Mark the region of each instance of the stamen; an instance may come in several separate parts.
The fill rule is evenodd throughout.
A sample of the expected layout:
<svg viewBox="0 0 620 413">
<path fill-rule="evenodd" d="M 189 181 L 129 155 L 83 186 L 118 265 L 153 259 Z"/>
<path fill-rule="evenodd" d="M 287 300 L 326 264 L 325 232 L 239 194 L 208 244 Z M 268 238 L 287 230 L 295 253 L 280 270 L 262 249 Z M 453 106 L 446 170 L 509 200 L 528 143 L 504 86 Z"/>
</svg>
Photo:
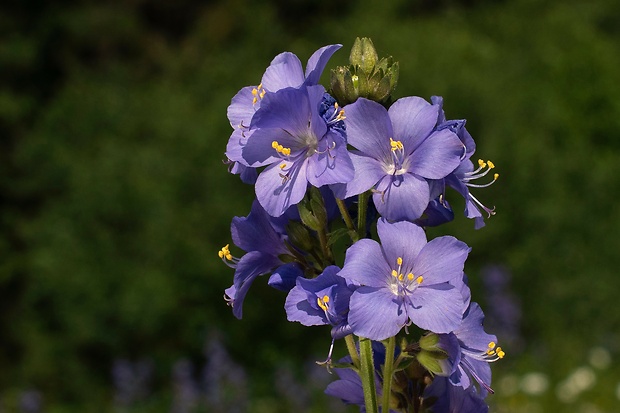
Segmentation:
<svg viewBox="0 0 620 413">
<path fill-rule="evenodd" d="M 225 258 L 227 260 L 232 261 L 233 259 L 233 257 L 229 249 L 229 244 L 227 244 L 218 252 L 218 256 L 223 259 Z"/>
<path fill-rule="evenodd" d="M 424 279 L 423 276 L 418 276 L 416 280 L 417 283 L 420 284 L 422 283 Z"/>
<path fill-rule="evenodd" d="M 390 142 L 391 150 L 394 151 L 399 150 L 403 150 L 404 148 L 404 146 L 401 141 L 397 141 L 393 140 L 390 136 Z"/>
<path fill-rule="evenodd" d="M 276 140 L 272 141 L 272 148 L 276 150 L 276 152 L 277 152 L 285 156 L 289 156 L 291 152 L 291 149 L 289 148 L 284 147 L 276 141 L 274 141 Z"/>
<path fill-rule="evenodd" d="M 413 280 L 414 276 L 413 273 L 409 273 L 407 276 L 407 277 L 409 281 Z"/>
<path fill-rule="evenodd" d="M 402 257 L 398 257 L 397 259 L 397 263 L 400 267 L 402 265 L 403 261 Z"/>
<path fill-rule="evenodd" d="M 317 299 L 317 303 L 320 308 L 324 311 L 327 312 L 329 307 L 328 304 L 330 300 L 329 296 L 325 295 L 322 298 L 318 297 Z"/>
</svg>

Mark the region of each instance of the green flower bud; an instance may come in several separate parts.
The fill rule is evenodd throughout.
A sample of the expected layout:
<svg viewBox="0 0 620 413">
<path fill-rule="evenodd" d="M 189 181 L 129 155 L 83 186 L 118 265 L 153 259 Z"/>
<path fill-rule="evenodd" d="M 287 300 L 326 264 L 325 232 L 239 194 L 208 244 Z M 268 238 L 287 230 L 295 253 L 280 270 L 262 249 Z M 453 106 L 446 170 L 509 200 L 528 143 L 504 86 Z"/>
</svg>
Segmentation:
<svg viewBox="0 0 620 413">
<path fill-rule="evenodd" d="M 442 352 L 433 352 L 425 350 L 421 350 L 416 356 L 417 361 L 427 370 L 434 375 L 441 375 L 443 376 L 449 374 L 449 367 L 447 362 L 447 355 Z"/>
<path fill-rule="evenodd" d="M 358 98 L 363 97 L 387 105 L 398 82 L 399 69 L 398 62 L 394 62 L 392 57 L 383 58 L 379 60 L 372 41 L 367 38 L 356 38 L 350 54 L 350 66 L 340 66 L 331 71 L 331 93 L 341 106 L 355 102 Z"/>
<path fill-rule="evenodd" d="M 304 251 L 309 251 L 313 248 L 313 244 L 312 237 L 306 227 L 300 223 L 294 221 L 290 221 L 286 228 L 290 243 Z"/>
<path fill-rule="evenodd" d="M 429 351 L 444 351 L 437 346 L 439 342 L 439 336 L 434 333 L 428 333 L 420 338 L 419 343 L 421 349 Z"/>
</svg>

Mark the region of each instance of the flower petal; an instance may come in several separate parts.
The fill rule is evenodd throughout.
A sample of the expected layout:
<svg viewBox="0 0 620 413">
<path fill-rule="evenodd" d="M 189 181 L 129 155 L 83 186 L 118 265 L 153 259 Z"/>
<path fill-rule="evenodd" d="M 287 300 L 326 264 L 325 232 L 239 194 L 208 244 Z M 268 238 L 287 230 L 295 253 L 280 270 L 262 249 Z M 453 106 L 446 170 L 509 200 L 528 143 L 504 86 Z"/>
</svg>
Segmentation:
<svg viewBox="0 0 620 413">
<path fill-rule="evenodd" d="M 401 220 L 408 220 L 413 221 L 421 216 L 429 203 L 429 187 L 427 181 L 412 174 L 407 173 L 396 177 L 386 176 L 377 187 L 377 191 L 373 195 L 373 200 L 378 212 L 387 219 L 392 221 Z"/>
<path fill-rule="evenodd" d="M 270 65 L 266 70 L 261 81 L 263 87 L 268 91 L 273 92 L 290 87 L 296 88 L 303 84 L 305 80 L 301 62 L 297 56 L 289 52 L 285 52 L 276 56 L 272 61 Z"/>
<path fill-rule="evenodd" d="M 377 223 L 377 230 L 384 254 L 388 263 L 394 265 L 399 257 L 403 258 L 404 265 L 411 265 L 422 249 L 427 242 L 426 234 L 422 228 L 408 221 L 403 221 L 391 223 L 384 219 L 380 219 Z"/>
<path fill-rule="evenodd" d="M 378 103 L 364 98 L 360 98 L 352 104 L 348 105 L 344 108 L 346 117 L 345 121 L 348 143 L 355 147 L 364 154 L 379 160 L 387 159 L 391 159 L 390 143 L 389 138 L 393 136 L 392 125 L 386 109 Z"/>
<path fill-rule="evenodd" d="M 255 114 L 250 125 L 252 129 L 267 128 L 271 128 L 282 129 L 297 137 L 308 133 L 309 129 L 308 127 L 312 114 L 312 110 L 309 101 L 307 90 L 304 88 L 297 89 L 291 88 L 282 89 L 275 93 L 266 94 L 261 103 L 261 107 Z"/>
<path fill-rule="evenodd" d="M 257 251 L 253 251 L 246 254 L 242 257 L 237 264 L 234 277 L 234 296 L 231 301 L 233 308 L 233 315 L 239 319 L 242 319 L 242 308 L 245 297 L 252 283 L 257 276 L 268 273 L 281 262 L 277 258 Z M 232 288 L 226 291 L 233 291 Z"/>
<path fill-rule="evenodd" d="M 437 122 L 439 107 L 435 105 L 432 105 L 422 98 L 413 96 L 399 99 L 393 103 L 388 112 L 391 120 L 394 132 L 393 140 L 399 140 L 403 143 L 406 153 L 411 153 L 429 136 Z"/>
<path fill-rule="evenodd" d="M 354 176 L 354 167 L 345 144 L 336 142 L 336 146 L 332 149 L 326 149 L 318 152 L 308 159 L 308 167 L 307 174 L 308 180 L 314 187 L 320 187 L 324 185 L 350 182 Z"/>
<path fill-rule="evenodd" d="M 251 211 L 247 217 L 233 217 L 231 225 L 231 233 L 234 244 L 240 248 L 247 252 L 254 251 L 260 251 L 275 256 L 286 252 L 283 239 L 274 229 L 270 221 L 270 217 L 256 200 L 252 204 Z"/>
<path fill-rule="evenodd" d="M 409 302 L 408 314 L 411 321 L 419 327 L 423 329 L 432 331 L 436 333 L 447 333 L 451 332 L 459 326 L 465 309 L 462 296 L 458 289 L 446 283 L 426 287 L 422 285 L 415 290 L 409 297 Z"/>
<path fill-rule="evenodd" d="M 349 154 L 354 170 L 354 175 L 351 181 L 347 182 L 345 186 L 336 188 L 335 193 L 340 199 L 345 199 L 364 192 L 372 188 L 386 175 L 379 161 L 371 157 L 361 155 L 354 153 Z"/>
<path fill-rule="evenodd" d="M 343 46 L 340 44 L 335 44 L 322 47 L 312 54 L 307 63 L 305 75 L 306 78 L 305 83 L 308 85 L 315 85 L 319 83 L 320 77 L 326 65 L 333 54 Z"/>
<path fill-rule="evenodd" d="M 242 127 L 249 127 L 251 119 L 257 108 L 253 103 L 254 96 L 251 91 L 257 87 L 253 86 L 248 86 L 241 89 L 232 99 L 230 104 L 227 109 L 227 115 L 231 126 L 235 129 Z"/>
<path fill-rule="evenodd" d="M 287 162 L 275 163 L 266 168 L 258 177 L 255 187 L 256 196 L 258 200 L 268 214 L 274 217 L 280 217 L 292 205 L 298 204 L 304 196 L 307 188 L 306 169 L 307 169 L 305 160 L 288 165 L 289 168 L 286 179 L 282 177 L 282 170 L 279 166 Z"/>
<path fill-rule="evenodd" d="M 386 287 L 390 276 L 391 270 L 383 255 L 380 244 L 375 241 L 370 239 L 361 239 L 347 249 L 343 269 L 337 274 L 342 277 L 356 284 L 377 287 Z"/>
<path fill-rule="evenodd" d="M 417 257 L 414 264 L 413 270 L 416 275 L 423 275 L 426 285 L 446 282 L 455 279 L 462 280 L 464 264 L 471 249 L 464 243 L 451 236 L 443 236 L 434 239 L 424 246 Z"/>
<path fill-rule="evenodd" d="M 444 178 L 458 167 L 461 161 L 461 157 L 464 152 L 464 146 L 455 134 L 448 130 L 442 130 L 433 133 L 425 140 L 421 143 L 410 158 L 411 162 L 408 171 L 423 177 L 430 179 L 437 179 Z"/>
<path fill-rule="evenodd" d="M 403 300 L 386 288 L 364 287 L 359 287 L 351 296 L 348 320 L 354 334 L 374 340 L 383 340 L 394 336 L 400 331 L 407 321 L 407 316 Z"/>
</svg>

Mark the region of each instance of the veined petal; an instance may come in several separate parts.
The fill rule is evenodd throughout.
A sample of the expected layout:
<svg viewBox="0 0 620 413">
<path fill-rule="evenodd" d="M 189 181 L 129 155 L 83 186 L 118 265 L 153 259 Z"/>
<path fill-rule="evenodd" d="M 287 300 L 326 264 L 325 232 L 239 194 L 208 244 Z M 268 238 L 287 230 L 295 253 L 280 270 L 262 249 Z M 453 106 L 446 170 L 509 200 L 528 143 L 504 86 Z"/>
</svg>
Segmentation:
<svg viewBox="0 0 620 413">
<path fill-rule="evenodd" d="M 443 236 L 434 239 L 424 246 L 417 257 L 413 268 L 414 274 L 423 276 L 426 284 L 433 284 L 447 282 L 456 279 L 462 280 L 464 263 L 471 249 L 464 243 L 451 236 Z"/>
<path fill-rule="evenodd" d="M 312 114 L 312 109 L 309 102 L 309 98 L 306 89 L 284 88 L 275 93 L 268 93 L 262 100 L 260 109 L 255 114 L 252 119 L 251 128 L 275 128 L 285 130 L 294 136 L 302 136 L 309 131 L 309 124 Z"/>
<path fill-rule="evenodd" d="M 374 340 L 383 340 L 396 335 L 400 331 L 407 321 L 407 316 L 402 298 L 395 295 L 386 288 L 364 287 L 359 287 L 351 296 L 348 320 L 354 334 Z"/>
<path fill-rule="evenodd" d="M 280 266 L 274 270 L 268 281 L 268 285 L 278 290 L 288 292 L 294 287 L 298 278 L 303 276 L 303 271 L 298 263 L 292 262 Z"/>
<path fill-rule="evenodd" d="M 266 70 L 262 78 L 261 82 L 264 88 L 272 93 L 282 89 L 290 87 L 296 88 L 303 84 L 305 80 L 301 62 L 297 56 L 290 52 L 283 52 L 276 56 L 272 61 L 270 65 Z"/>
<path fill-rule="evenodd" d="M 244 162 L 248 166 L 256 167 L 268 165 L 279 161 L 280 159 L 276 151 L 273 149 L 272 142 L 276 141 L 283 145 L 290 145 L 285 147 L 290 147 L 291 135 L 282 129 L 275 128 L 255 129 L 250 138 L 246 139 L 244 144 L 241 148 L 241 155 Z M 236 143 L 242 145 L 244 141 L 240 140 Z M 237 134 L 233 133 L 232 139 Z M 228 144 L 231 144 L 230 139 Z M 231 153 L 236 154 L 236 152 Z"/>
<path fill-rule="evenodd" d="M 240 248 L 247 252 L 254 251 L 260 251 L 275 256 L 286 252 L 282 238 L 274 229 L 270 222 L 269 216 L 256 200 L 252 204 L 251 213 L 246 217 L 233 217 L 231 225 L 231 233 L 234 244 Z"/>
<path fill-rule="evenodd" d="M 303 325 L 307 326 L 322 325 L 329 324 L 324 314 L 317 311 L 309 303 L 306 291 L 302 288 L 298 285 L 291 289 L 285 300 L 285 309 L 287 316 L 287 320 L 293 322 L 299 322 Z"/>
<path fill-rule="evenodd" d="M 399 257 L 403 259 L 407 263 L 411 264 L 427 242 L 426 234 L 422 228 L 408 221 L 403 221 L 391 223 L 382 218 L 377 223 L 377 231 L 387 262 L 394 265 Z"/>
<path fill-rule="evenodd" d="M 444 284 L 437 284 L 427 287 L 420 285 L 409 297 L 409 303 L 408 314 L 411 321 L 419 327 L 423 329 L 432 331 L 436 333 L 447 333 L 451 332 L 459 326 L 461 321 L 464 310 L 463 298 L 459 290 L 445 282 Z"/>
<path fill-rule="evenodd" d="M 307 166 L 305 161 L 300 161 L 289 165 L 289 169 L 284 177 L 280 165 L 287 163 L 284 161 L 280 163 L 275 163 L 266 168 L 258 177 L 255 187 L 256 195 L 258 200 L 268 214 L 274 217 L 279 217 L 292 205 L 298 204 L 304 196 L 307 188 L 307 181 L 306 172 Z"/>
<path fill-rule="evenodd" d="M 435 105 L 432 105 L 422 98 L 413 96 L 399 99 L 391 105 L 388 111 L 391 120 L 394 133 L 393 139 L 401 141 L 407 153 L 411 153 L 429 136 L 436 124 L 438 115 L 439 107 Z"/>
<path fill-rule="evenodd" d="M 256 277 L 269 272 L 281 262 L 276 257 L 256 251 L 245 254 L 237 264 L 234 277 L 234 288 L 226 291 L 235 291 L 235 296 L 231 297 L 233 309 L 233 315 L 239 319 L 242 319 L 242 308 L 245 297 L 251 285 Z"/>
<path fill-rule="evenodd" d="M 247 162 L 243 157 L 243 149 L 247 143 L 248 139 L 252 135 L 253 131 L 245 131 L 241 129 L 235 129 L 231 135 L 227 144 L 226 150 L 225 155 L 226 153 L 227 158 L 233 161 L 242 163 L 243 165 L 248 166 Z"/>
<path fill-rule="evenodd" d="M 487 345 L 491 342 L 496 342 L 497 340 L 496 335 L 487 334 L 484 330 L 483 325 L 484 315 L 478 303 L 472 302 L 465 315 L 460 326 L 454 332 L 462 343 L 464 348 L 474 350 L 483 351 L 487 349 Z"/>
<path fill-rule="evenodd" d="M 444 178 L 458 167 L 461 161 L 461 157 L 464 152 L 464 146 L 455 134 L 448 130 L 443 130 L 432 133 L 426 140 L 421 143 L 410 158 L 412 160 L 408 171 L 429 179 L 437 179 Z"/>
<path fill-rule="evenodd" d="M 376 241 L 369 239 L 361 239 L 347 249 L 343 269 L 337 274 L 342 277 L 356 284 L 377 287 L 386 287 L 391 272 L 391 268 L 385 260 L 380 246 Z"/>
<path fill-rule="evenodd" d="M 383 180 L 377 187 L 378 192 L 373 193 L 373 200 L 378 212 L 384 217 L 390 221 L 403 220 L 408 220 L 413 221 L 421 216 L 429 203 L 429 188 L 428 183 L 423 179 L 410 173 L 406 173 L 397 177 L 393 180 L 392 176 L 386 176 Z"/>
<path fill-rule="evenodd" d="M 307 63 L 305 75 L 306 78 L 305 83 L 308 85 L 315 85 L 319 83 L 320 77 L 326 65 L 333 54 L 343 46 L 340 44 L 335 44 L 322 47 L 312 54 Z"/>
<path fill-rule="evenodd" d="M 322 85 L 307 86 L 306 88 L 311 115 L 310 122 L 310 129 L 312 134 L 316 137 L 317 141 L 322 139 L 327 131 L 327 125 L 325 120 L 321 116 L 319 112 L 319 107 L 323 99 L 325 93 L 325 89 Z"/>
<path fill-rule="evenodd" d="M 357 195 L 366 191 L 372 188 L 385 176 L 385 172 L 382 167 L 379 161 L 371 157 L 361 155 L 354 153 L 350 153 L 350 157 L 354 170 L 354 176 L 352 180 L 346 184 L 346 188 L 344 192 L 340 191 L 336 194 L 343 197 L 342 199 Z"/>
<path fill-rule="evenodd" d="M 390 139 L 393 135 L 392 125 L 386 109 L 378 103 L 364 98 L 360 98 L 355 102 L 344 107 L 346 117 L 345 121 L 348 142 L 364 154 L 379 160 L 387 160 L 391 159 Z"/>
<path fill-rule="evenodd" d="M 307 176 L 309 183 L 316 187 L 320 187 L 324 185 L 350 182 L 354 176 L 354 167 L 345 144 L 337 144 L 333 149 L 327 148 L 319 152 L 308 158 L 308 165 Z"/>
<path fill-rule="evenodd" d="M 249 127 L 251 119 L 254 114 L 256 109 L 253 103 L 254 96 L 251 91 L 257 87 L 253 86 L 248 86 L 241 89 L 232 99 L 230 104 L 227 109 L 227 115 L 231 126 L 235 129 L 242 127 Z"/>
</svg>

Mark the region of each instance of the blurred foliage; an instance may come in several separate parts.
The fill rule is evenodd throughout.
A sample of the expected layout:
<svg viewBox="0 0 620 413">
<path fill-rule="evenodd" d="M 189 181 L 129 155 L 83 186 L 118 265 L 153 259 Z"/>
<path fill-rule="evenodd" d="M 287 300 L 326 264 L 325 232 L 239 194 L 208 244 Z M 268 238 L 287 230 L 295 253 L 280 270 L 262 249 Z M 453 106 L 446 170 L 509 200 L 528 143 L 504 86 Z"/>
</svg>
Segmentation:
<svg viewBox="0 0 620 413">
<path fill-rule="evenodd" d="M 614 1 L 468 0 L 370 2 L 284 1 L 178 1 L 116 0 L 112 2 L 15 0 L 0 5 L 0 330 L 0 405 L 10 409 L 20 389 L 39 389 L 47 412 L 83 411 L 88 406 L 112 406 L 113 394 L 111 368 L 117 358 L 154 360 L 153 391 L 169 392 L 171 365 L 181 357 L 204 364 L 203 346 L 211 331 L 225 332 L 224 343 L 238 363 L 248 369 L 257 403 L 253 411 L 276 411 L 269 399 L 277 362 L 320 359 L 328 348 L 328 331 L 285 323 L 282 295 L 258 279 L 246 301 L 243 321 L 235 320 L 221 297 L 232 281 L 232 271 L 218 261 L 216 251 L 230 240 L 229 225 L 232 216 L 248 214 L 254 191 L 229 174 L 221 159 L 230 130 L 225 109 L 238 89 L 257 82 L 274 55 L 288 49 L 304 60 L 321 45 L 344 43 L 328 67 L 345 64 L 355 36 L 372 37 L 380 55 L 392 55 L 401 63 L 397 97 L 443 95 L 448 118 L 468 118 L 468 128 L 478 143 L 479 156 L 492 159 L 501 175 L 495 186 L 475 193 L 499 212 L 478 232 L 459 212 L 463 205 L 455 201 L 456 221 L 431 233 L 452 233 L 474 248 L 466 266 L 477 299 L 485 304 L 477 274 L 486 263 L 503 263 L 513 272 L 513 289 L 522 302 L 525 349 L 506 347 L 509 357 L 493 366 L 496 378 L 537 370 L 557 383 L 586 361 L 590 347 L 604 346 L 618 359 L 620 311 L 614 304 L 620 283 L 617 277 L 620 224 L 620 134 L 620 15 Z M 610 412 L 618 402 L 614 393 L 620 372 L 613 364 L 583 403 Z M 491 397 L 498 412 L 536 411 L 522 393 L 506 397 L 499 393 Z M 535 401 L 543 412 L 562 406 L 552 389 Z M 156 403 L 170 399 L 161 395 L 140 411 L 163 411 Z"/>
</svg>

